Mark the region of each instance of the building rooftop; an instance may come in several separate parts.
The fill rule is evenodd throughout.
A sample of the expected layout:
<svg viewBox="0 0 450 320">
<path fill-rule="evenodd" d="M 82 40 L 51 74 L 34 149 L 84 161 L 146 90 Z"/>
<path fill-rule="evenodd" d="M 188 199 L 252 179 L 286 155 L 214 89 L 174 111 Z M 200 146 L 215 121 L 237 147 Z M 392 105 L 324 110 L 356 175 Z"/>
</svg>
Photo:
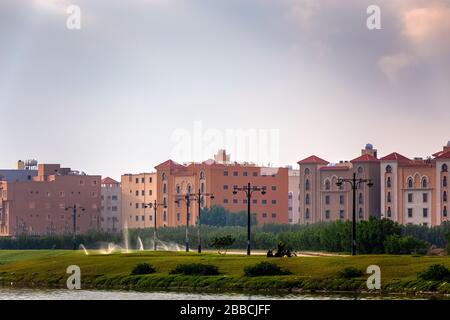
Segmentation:
<svg viewBox="0 0 450 320">
<path fill-rule="evenodd" d="M 314 155 L 311 156 L 306 158 L 296 163 L 301 164 L 320 164 L 327 165 L 329 162 L 318 157 Z"/>
</svg>

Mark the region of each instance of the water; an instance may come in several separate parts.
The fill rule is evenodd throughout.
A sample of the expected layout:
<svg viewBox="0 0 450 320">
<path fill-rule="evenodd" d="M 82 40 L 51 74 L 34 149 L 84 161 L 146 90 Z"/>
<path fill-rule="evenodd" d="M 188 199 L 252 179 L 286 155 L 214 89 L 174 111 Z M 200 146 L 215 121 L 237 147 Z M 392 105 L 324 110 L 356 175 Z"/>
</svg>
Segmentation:
<svg viewBox="0 0 450 320">
<path fill-rule="evenodd" d="M 154 292 L 123 291 L 115 290 L 84 290 L 50 289 L 46 290 L 40 289 L 20 289 L 0 288 L 0 300 L 276 300 L 358 300 L 387 300 L 410 299 L 419 299 L 419 297 L 386 295 L 387 296 L 377 295 L 362 295 L 340 294 L 332 294 L 328 295 L 322 294 L 287 294 L 283 295 L 269 294 L 268 295 L 262 294 L 228 293 L 194 293 L 164 292 L 160 291 Z"/>
</svg>

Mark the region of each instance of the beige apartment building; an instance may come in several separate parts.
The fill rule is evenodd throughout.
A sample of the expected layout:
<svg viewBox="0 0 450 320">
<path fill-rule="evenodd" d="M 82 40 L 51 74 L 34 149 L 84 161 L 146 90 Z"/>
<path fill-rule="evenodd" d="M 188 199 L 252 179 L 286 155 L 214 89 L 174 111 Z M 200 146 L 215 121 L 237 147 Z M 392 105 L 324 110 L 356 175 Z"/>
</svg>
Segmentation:
<svg viewBox="0 0 450 320">
<path fill-rule="evenodd" d="M 153 203 L 157 198 L 157 177 L 156 173 L 142 173 L 138 174 L 125 174 L 121 176 L 121 224 L 122 228 L 145 228 L 152 227 L 154 223 L 153 219 L 154 209 L 149 207 L 148 204 Z"/>
<path fill-rule="evenodd" d="M 85 210 L 78 210 L 76 218 L 76 231 L 81 233 L 91 229 L 99 230 L 101 181 L 101 176 L 87 175 L 81 172 L 74 171 L 69 168 L 61 168 L 59 164 L 38 164 L 36 173 L 20 166 L 16 173 L 9 172 L 10 179 L 3 179 L 0 183 L 0 236 L 17 236 L 22 234 L 35 235 L 49 235 L 73 233 L 73 217 L 72 210 L 65 208 L 76 206 Z"/>
<path fill-rule="evenodd" d="M 430 226 L 440 225 L 444 221 L 449 221 L 448 208 L 448 169 L 450 165 L 450 141 L 445 147 L 440 151 L 425 159 L 418 157 L 410 159 L 396 152 L 390 154 L 380 159 L 381 163 L 381 212 L 382 217 L 388 218 L 401 224 L 414 224 Z"/>
<path fill-rule="evenodd" d="M 371 216 L 380 217 L 380 162 L 377 156 L 377 151 L 371 144 L 367 144 L 360 154 L 362 155 L 350 161 L 341 161 L 335 164 L 332 164 L 314 155 L 300 161 L 298 163 L 300 167 L 300 184 L 299 223 L 306 224 L 321 222 L 325 221 L 346 220 L 352 219 L 352 191 L 350 185 L 346 183 L 339 187 L 336 184 L 339 178 L 350 179 L 355 172 L 357 178 L 367 179 L 371 179 L 374 185 L 371 189 L 367 184 L 361 184 L 357 190 L 356 209 L 357 220 L 362 220 L 367 219 Z"/>
<path fill-rule="evenodd" d="M 101 211 L 100 226 L 100 230 L 104 232 L 119 232 L 121 229 L 121 213 L 120 215 L 121 207 L 121 183 L 109 177 L 107 177 L 101 180 Z"/>
</svg>

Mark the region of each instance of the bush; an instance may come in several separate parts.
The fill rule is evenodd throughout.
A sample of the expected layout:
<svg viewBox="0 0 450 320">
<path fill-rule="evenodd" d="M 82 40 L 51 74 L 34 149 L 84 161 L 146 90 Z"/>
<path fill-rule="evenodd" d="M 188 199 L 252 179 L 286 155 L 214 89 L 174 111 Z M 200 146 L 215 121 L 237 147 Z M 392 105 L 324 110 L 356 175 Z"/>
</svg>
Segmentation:
<svg viewBox="0 0 450 320">
<path fill-rule="evenodd" d="M 385 239 L 384 245 L 386 253 L 391 254 L 410 254 L 414 253 L 425 254 L 429 247 L 429 243 L 425 241 L 408 236 L 390 235 Z"/>
<path fill-rule="evenodd" d="M 428 280 L 441 281 L 446 280 L 450 281 L 450 270 L 446 267 L 443 265 L 437 264 L 436 264 L 429 266 L 425 271 L 418 273 L 418 277 L 423 280 Z"/>
<path fill-rule="evenodd" d="M 195 275 L 203 275 L 201 276 L 218 275 L 219 273 L 218 269 L 216 266 L 207 264 L 197 264 L 194 263 L 190 264 L 181 264 L 177 265 L 175 269 L 170 272 L 170 274 L 174 274 Z"/>
<path fill-rule="evenodd" d="M 131 272 L 131 275 L 142 275 L 154 273 L 156 271 L 152 266 L 147 263 L 141 263 L 134 266 Z"/>
<path fill-rule="evenodd" d="M 362 276 L 363 275 L 363 271 L 354 267 L 347 267 L 339 272 L 338 275 L 339 278 L 350 279 Z"/>
<path fill-rule="evenodd" d="M 285 270 L 281 268 L 277 265 L 272 263 L 266 262 L 261 262 L 253 266 L 247 266 L 244 268 L 244 272 L 245 276 L 251 277 L 258 276 L 266 276 L 283 275 L 287 275 L 291 274 L 291 272 L 287 270 Z"/>
</svg>

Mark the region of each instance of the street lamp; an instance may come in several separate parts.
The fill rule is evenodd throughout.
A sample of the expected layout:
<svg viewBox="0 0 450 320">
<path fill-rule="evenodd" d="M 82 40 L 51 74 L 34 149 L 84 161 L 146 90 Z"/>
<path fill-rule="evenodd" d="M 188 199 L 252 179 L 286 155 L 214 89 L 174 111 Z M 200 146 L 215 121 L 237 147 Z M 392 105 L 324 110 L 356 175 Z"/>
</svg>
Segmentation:
<svg viewBox="0 0 450 320">
<path fill-rule="evenodd" d="M 85 211 L 85 208 L 80 206 L 78 206 L 75 204 L 72 206 L 67 206 L 64 211 L 69 211 L 67 210 L 72 209 L 73 227 L 73 250 L 76 250 L 76 225 L 77 219 L 76 221 L 77 215 L 77 210 L 80 209 L 81 211 Z"/>
<path fill-rule="evenodd" d="M 153 235 L 154 245 L 154 251 L 158 250 L 157 249 L 156 241 L 157 223 L 157 217 L 156 219 L 157 213 L 157 208 L 160 206 L 164 206 L 162 207 L 167 208 L 167 205 L 164 203 L 157 203 L 157 201 L 155 199 L 153 203 L 149 203 L 144 205 L 144 208 L 152 208 L 153 206 L 154 212 L 153 218 L 154 220 L 154 231 Z"/>
<path fill-rule="evenodd" d="M 189 226 L 189 210 L 190 206 L 191 198 L 189 193 L 186 193 L 183 198 L 180 198 L 174 201 L 178 206 L 180 203 L 180 201 L 184 201 L 186 204 L 186 221 L 185 238 L 185 242 L 186 252 L 189 252 L 189 236 L 188 232 Z"/>
<path fill-rule="evenodd" d="M 198 226 L 197 230 L 198 242 L 198 253 L 201 253 L 202 249 L 201 232 L 201 210 L 202 198 L 205 196 L 209 196 L 211 200 L 214 199 L 214 195 L 210 193 L 204 193 L 202 194 L 200 189 L 198 189 L 198 193 L 194 195 L 194 194 L 191 195 L 193 199 L 197 200 L 198 208 L 198 216 L 197 220 Z"/>
<path fill-rule="evenodd" d="M 247 199 L 247 216 L 248 214 L 247 221 L 247 255 L 251 255 L 251 248 L 250 244 L 251 238 L 251 199 L 253 192 L 261 192 L 262 196 L 266 194 L 266 187 L 251 186 L 250 181 L 246 186 L 240 187 L 234 186 L 233 190 L 233 194 L 235 195 L 239 192 L 237 191 L 241 191 L 245 192 Z"/>
<path fill-rule="evenodd" d="M 371 179 L 360 179 L 362 178 L 357 179 L 356 177 L 356 173 L 354 171 L 353 176 L 353 178 L 349 179 L 339 178 L 336 183 L 337 186 L 340 187 L 345 183 L 349 183 L 352 189 L 353 197 L 353 201 L 352 224 L 352 255 L 356 255 L 356 192 L 359 186 L 362 184 L 366 183 L 368 187 L 372 187 L 373 183 Z"/>
</svg>

